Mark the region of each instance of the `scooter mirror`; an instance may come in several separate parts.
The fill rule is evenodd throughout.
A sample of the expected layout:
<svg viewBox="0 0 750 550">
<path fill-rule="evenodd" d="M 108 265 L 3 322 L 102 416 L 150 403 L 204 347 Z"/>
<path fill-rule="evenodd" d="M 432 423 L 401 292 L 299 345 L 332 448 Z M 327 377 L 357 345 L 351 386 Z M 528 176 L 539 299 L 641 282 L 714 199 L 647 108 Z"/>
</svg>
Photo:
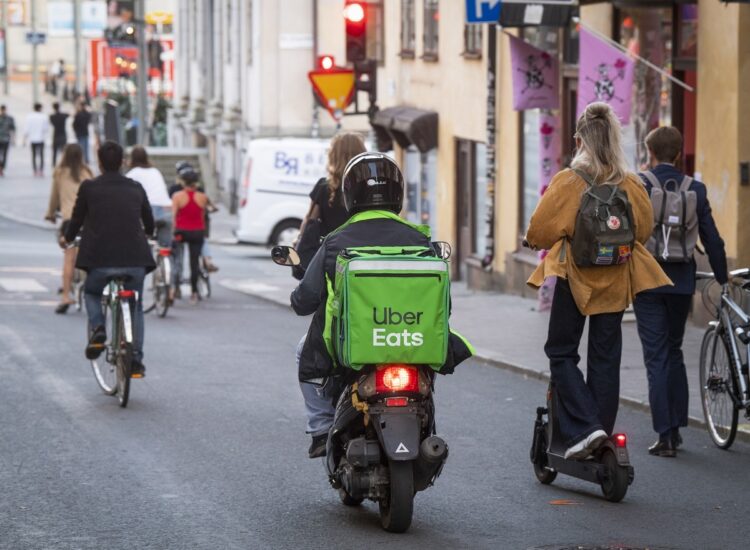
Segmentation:
<svg viewBox="0 0 750 550">
<path fill-rule="evenodd" d="M 437 255 L 441 258 L 445 260 L 449 259 L 452 253 L 452 249 L 451 245 L 447 242 L 443 241 L 434 241 L 432 245 Z"/>
<path fill-rule="evenodd" d="M 284 266 L 296 266 L 301 263 L 300 258 L 297 252 L 294 248 L 287 246 L 275 246 L 271 252 L 271 258 L 276 264 Z"/>
</svg>

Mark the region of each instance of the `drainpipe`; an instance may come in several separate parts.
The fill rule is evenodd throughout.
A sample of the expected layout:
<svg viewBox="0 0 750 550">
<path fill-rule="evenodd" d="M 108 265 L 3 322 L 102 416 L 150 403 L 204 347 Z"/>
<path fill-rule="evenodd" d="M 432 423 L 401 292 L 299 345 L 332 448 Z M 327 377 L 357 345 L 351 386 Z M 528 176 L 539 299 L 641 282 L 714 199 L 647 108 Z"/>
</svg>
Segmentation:
<svg viewBox="0 0 750 550">
<path fill-rule="evenodd" d="M 318 0 L 313 0 L 312 11 L 313 9 L 312 32 L 313 41 L 312 44 L 312 67 L 315 68 L 317 62 L 318 48 Z M 315 138 L 319 137 L 320 130 L 319 113 L 319 107 L 313 94 L 313 105 L 311 131 L 311 137 Z"/>
<path fill-rule="evenodd" d="M 496 158 L 495 138 L 496 132 L 496 117 L 497 33 L 497 25 L 493 23 L 488 25 L 487 84 L 487 110 L 486 125 L 487 135 L 486 158 L 487 200 L 486 231 L 487 229 L 485 254 L 482 260 L 481 264 L 485 271 L 491 272 L 495 254 L 495 202 L 496 170 L 495 166 Z"/>
</svg>

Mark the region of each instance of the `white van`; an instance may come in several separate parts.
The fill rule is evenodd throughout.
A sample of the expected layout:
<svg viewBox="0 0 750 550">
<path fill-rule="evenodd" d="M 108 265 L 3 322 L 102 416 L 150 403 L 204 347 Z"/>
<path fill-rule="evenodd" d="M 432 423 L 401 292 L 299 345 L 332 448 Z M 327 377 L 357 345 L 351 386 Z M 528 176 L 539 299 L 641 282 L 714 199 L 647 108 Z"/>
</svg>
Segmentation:
<svg viewBox="0 0 750 550">
<path fill-rule="evenodd" d="M 296 238 L 302 220 L 308 211 L 310 203 L 309 194 L 318 180 L 327 175 L 327 156 L 330 139 L 298 138 L 261 138 L 250 141 L 243 163 L 243 177 L 240 195 L 239 224 L 236 235 L 240 242 L 266 245 L 289 244 Z"/>
</svg>

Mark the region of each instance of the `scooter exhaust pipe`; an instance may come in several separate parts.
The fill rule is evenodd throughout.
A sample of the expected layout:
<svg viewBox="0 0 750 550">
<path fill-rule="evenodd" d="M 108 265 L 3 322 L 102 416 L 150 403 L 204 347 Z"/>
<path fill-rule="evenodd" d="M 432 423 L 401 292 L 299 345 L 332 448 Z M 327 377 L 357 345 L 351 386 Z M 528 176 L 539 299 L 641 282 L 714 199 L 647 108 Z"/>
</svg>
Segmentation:
<svg viewBox="0 0 750 550">
<path fill-rule="evenodd" d="M 414 476 L 415 490 L 419 491 L 423 490 L 432 485 L 434 481 L 440 474 L 448 455 L 448 447 L 445 441 L 441 438 L 437 436 L 430 436 L 421 442 L 419 456 L 414 464 Z"/>
</svg>

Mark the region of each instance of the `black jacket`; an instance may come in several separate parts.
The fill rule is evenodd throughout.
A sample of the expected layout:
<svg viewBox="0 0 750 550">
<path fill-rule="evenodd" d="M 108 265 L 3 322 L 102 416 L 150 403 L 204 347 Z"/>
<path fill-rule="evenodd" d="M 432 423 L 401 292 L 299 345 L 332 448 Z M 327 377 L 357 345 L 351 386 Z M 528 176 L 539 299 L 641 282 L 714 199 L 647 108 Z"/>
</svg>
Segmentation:
<svg viewBox="0 0 750 550">
<path fill-rule="evenodd" d="M 326 274 L 333 285 L 335 278 L 336 259 L 340 251 L 350 247 L 373 246 L 430 246 L 430 239 L 419 231 L 399 221 L 383 218 L 355 222 L 331 233 L 326 237 L 307 269 L 301 282 L 291 295 L 291 306 L 298 315 L 314 314 L 300 358 L 299 373 L 299 381 L 313 381 L 333 374 L 334 365 L 326 349 L 323 333 L 325 325 L 325 312 L 327 297 Z M 466 345 L 458 337 L 451 335 L 449 343 L 449 358 L 441 372 L 446 373 L 452 372 L 453 367 L 471 355 Z"/>
<path fill-rule="evenodd" d="M 708 256 L 709 262 L 718 282 L 722 284 L 727 282 L 728 278 L 725 246 L 716 226 L 708 199 L 706 186 L 700 181 L 693 180 L 688 190 L 696 192 L 697 202 L 698 229 L 700 240 Z M 674 286 L 667 286 L 654 289 L 650 292 L 674 294 L 694 294 L 696 286 L 695 276 L 696 268 L 695 260 L 689 262 L 659 262 L 665 273 L 673 282 Z M 659 164 L 650 170 L 662 184 L 673 178 L 679 183 L 685 175 L 672 165 L 668 164 Z M 642 177 L 647 190 L 650 196 L 652 187 L 648 180 Z"/>
<path fill-rule="evenodd" d="M 69 242 L 73 241 L 79 230 L 83 228 L 79 252 L 77 256 L 76 267 L 87 271 L 92 268 L 105 267 L 146 267 L 148 273 L 154 269 L 155 264 L 146 236 L 154 233 L 154 221 L 151 208 L 143 187 L 138 183 L 115 172 L 107 172 L 96 178 L 84 181 L 80 186 L 70 222 L 65 233 L 65 239 Z"/>
</svg>

